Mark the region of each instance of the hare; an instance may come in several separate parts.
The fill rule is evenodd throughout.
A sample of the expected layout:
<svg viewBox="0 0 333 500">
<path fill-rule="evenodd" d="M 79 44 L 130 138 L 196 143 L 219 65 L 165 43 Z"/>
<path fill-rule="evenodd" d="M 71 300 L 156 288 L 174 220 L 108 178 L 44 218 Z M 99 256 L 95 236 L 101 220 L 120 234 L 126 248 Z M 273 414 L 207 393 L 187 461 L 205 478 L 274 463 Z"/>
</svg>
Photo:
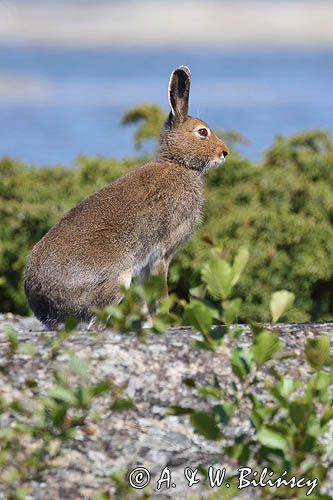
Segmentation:
<svg viewBox="0 0 333 500">
<path fill-rule="evenodd" d="M 161 275 L 165 283 L 165 290 L 167 294 L 167 277 L 169 264 L 174 254 L 192 235 L 200 220 L 203 203 L 203 175 L 211 168 L 223 163 L 228 153 L 228 147 L 212 131 L 204 121 L 188 116 L 188 109 L 191 75 L 190 70 L 184 65 L 172 71 L 168 88 L 170 112 L 159 139 L 156 160 L 130 172 L 88 197 L 68 212 L 33 248 L 25 274 L 25 290 L 30 306 L 37 317 L 47 328 L 54 328 L 71 316 L 86 322 L 94 318 L 95 310 L 111 303 L 119 303 L 122 298 L 121 287 L 129 287 L 135 275 L 142 283 L 152 272 Z"/>
</svg>

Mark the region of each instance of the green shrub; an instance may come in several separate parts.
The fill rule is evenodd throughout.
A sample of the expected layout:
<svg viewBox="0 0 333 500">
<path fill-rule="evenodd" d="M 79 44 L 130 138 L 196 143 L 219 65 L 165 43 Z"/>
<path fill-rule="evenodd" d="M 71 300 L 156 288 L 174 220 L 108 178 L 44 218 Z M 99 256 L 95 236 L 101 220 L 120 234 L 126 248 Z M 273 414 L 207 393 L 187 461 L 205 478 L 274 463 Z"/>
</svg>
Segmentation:
<svg viewBox="0 0 333 500">
<path fill-rule="evenodd" d="M 268 303 L 270 295 L 275 289 L 288 288 L 297 295 L 296 305 L 289 315 L 290 320 L 299 321 L 311 319 L 317 320 L 332 317 L 333 307 L 333 149 L 327 133 L 316 131 L 293 136 L 288 139 L 280 137 L 266 153 L 263 163 L 254 166 L 236 158 L 209 178 L 209 190 L 205 231 L 216 237 L 228 238 L 228 250 L 232 253 L 241 245 L 246 245 L 250 251 L 250 262 L 244 277 L 237 293 L 245 300 L 245 314 L 257 319 L 267 319 Z"/>
</svg>

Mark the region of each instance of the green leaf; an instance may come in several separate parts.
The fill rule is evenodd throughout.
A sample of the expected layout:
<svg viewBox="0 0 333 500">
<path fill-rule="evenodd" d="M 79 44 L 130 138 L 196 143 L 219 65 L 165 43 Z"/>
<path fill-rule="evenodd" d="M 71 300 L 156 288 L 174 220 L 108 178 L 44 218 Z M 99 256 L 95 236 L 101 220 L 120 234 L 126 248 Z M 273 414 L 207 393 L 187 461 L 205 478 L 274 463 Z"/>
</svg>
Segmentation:
<svg viewBox="0 0 333 500">
<path fill-rule="evenodd" d="M 78 402 L 77 401 L 75 394 L 71 391 L 61 387 L 56 387 L 49 392 L 49 397 L 52 398 L 57 401 L 69 403 L 74 405 Z"/>
<path fill-rule="evenodd" d="M 223 319 L 226 324 L 229 325 L 236 322 L 240 312 L 242 303 L 242 299 L 238 298 L 237 298 L 230 301 L 224 301 L 223 304 Z"/>
<path fill-rule="evenodd" d="M 195 388 L 196 387 L 196 383 L 194 379 L 190 377 L 187 377 L 183 379 L 183 383 L 187 386 L 191 388 Z"/>
<path fill-rule="evenodd" d="M 0 440 L 12 441 L 15 437 L 16 432 L 15 431 L 14 429 L 7 427 L 3 428 L 0 428 Z"/>
<path fill-rule="evenodd" d="M 215 352 L 215 347 L 207 340 L 203 340 L 205 341 L 195 341 L 193 342 L 193 346 L 198 349 L 207 350 L 213 352 Z"/>
<path fill-rule="evenodd" d="M 111 410 L 116 411 L 120 411 L 134 409 L 135 407 L 134 403 L 130 400 L 126 399 L 119 399 L 115 401 L 114 401 L 112 405 L 110 407 Z"/>
<path fill-rule="evenodd" d="M 221 438 L 221 433 L 216 423 L 214 416 L 207 413 L 200 411 L 198 411 L 191 414 L 190 419 L 191 423 L 195 430 L 197 432 L 202 435 L 207 439 L 212 440 L 217 440 Z"/>
<path fill-rule="evenodd" d="M 274 293 L 272 295 L 270 303 L 270 307 L 272 318 L 273 323 L 276 323 L 280 317 L 282 317 L 292 306 L 294 304 L 295 296 L 294 294 L 285 290 L 281 290 Z"/>
<path fill-rule="evenodd" d="M 306 404 L 300 401 L 293 401 L 290 405 L 289 409 L 289 413 L 292 420 L 296 427 L 298 427 L 305 423 L 307 421 L 309 413 L 311 410 L 310 404 Z"/>
<path fill-rule="evenodd" d="M 102 394 L 110 390 L 113 386 L 113 384 L 112 383 L 108 381 L 104 381 L 96 384 L 91 387 L 91 395 L 93 396 L 97 396 Z"/>
<path fill-rule="evenodd" d="M 317 389 L 321 394 L 321 396 L 327 396 L 329 387 L 333 382 L 333 374 L 331 369 L 329 373 L 328 373 L 321 371 L 317 373 Z"/>
<path fill-rule="evenodd" d="M 109 305 L 104 308 L 105 316 L 119 321 L 123 320 L 124 314 L 123 316 L 123 312 L 118 305 Z"/>
<path fill-rule="evenodd" d="M 194 413 L 194 409 L 189 407 L 183 407 L 176 405 L 172 405 L 174 406 L 169 407 L 167 411 L 168 415 L 183 415 L 190 414 Z"/>
<path fill-rule="evenodd" d="M 153 301 L 162 297 L 164 292 L 165 286 L 164 280 L 158 275 L 151 275 L 147 281 L 142 285 L 143 288 L 145 293 L 145 297 L 148 303 L 150 303 Z"/>
<path fill-rule="evenodd" d="M 18 349 L 19 353 L 26 354 L 32 356 L 37 353 L 37 349 L 33 344 L 29 343 L 22 343 L 19 347 Z"/>
<path fill-rule="evenodd" d="M 321 336 L 315 339 L 308 339 L 306 343 L 305 352 L 307 360 L 312 367 L 316 370 L 320 370 L 328 361 L 330 356 L 330 341 L 329 337 L 325 336 Z"/>
<path fill-rule="evenodd" d="M 205 386 L 207 387 L 202 387 L 198 389 L 198 394 L 205 396 L 211 397 L 215 399 L 221 399 L 222 395 L 221 389 L 220 389 L 217 387 L 209 386 Z"/>
<path fill-rule="evenodd" d="M 237 376 L 240 381 L 244 381 L 250 372 L 251 368 L 251 362 L 252 358 L 251 353 L 248 349 L 238 348 L 233 348 L 231 355 L 231 365 L 233 373 Z"/>
<path fill-rule="evenodd" d="M 49 412 L 48 416 L 52 421 L 53 425 L 61 429 L 63 427 L 67 414 L 67 406 L 64 404 L 56 404 L 53 409 Z"/>
<path fill-rule="evenodd" d="M 253 343 L 251 347 L 251 351 L 255 360 L 257 364 L 262 365 L 266 362 L 272 358 L 273 354 L 277 352 L 281 349 L 282 345 L 279 339 L 273 334 L 267 331 L 264 331 L 255 336 Z"/>
<path fill-rule="evenodd" d="M 15 400 L 10 404 L 10 409 L 11 407 L 14 411 L 22 414 L 27 413 L 27 406 L 25 401 Z"/>
<path fill-rule="evenodd" d="M 213 326 L 210 331 L 210 337 L 216 342 L 218 342 L 222 340 L 228 333 L 228 327 L 225 325 L 221 325 L 217 326 Z"/>
<path fill-rule="evenodd" d="M 6 335 L 10 344 L 11 350 L 16 351 L 19 345 L 19 343 L 18 334 L 14 328 L 6 325 L 4 328 Z"/>
<path fill-rule="evenodd" d="M 268 330 L 265 327 L 258 323 L 253 321 L 249 320 L 249 324 L 254 335 L 258 335 L 258 334 Z"/>
<path fill-rule="evenodd" d="M 316 463 L 315 463 L 311 471 L 307 471 L 307 477 L 313 478 L 317 478 L 319 483 L 321 483 L 325 481 L 327 477 L 330 467 L 328 467 L 322 464 Z"/>
<path fill-rule="evenodd" d="M 280 405 L 285 406 L 283 407 L 289 406 L 288 399 L 299 386 L 299 382 L 291 378 L 285 377 L 280 377 L 276 383 L 270 387 L 270 391 L 273 396 L 279 401 Z"/>
<path fill-rule="evenodd" d="M 258 431 L 256 435 L 260 443 L 266 447 L 274 449 L 278 449 L 282 451 L 286 454 L 288 451 L 288 443 L 286 437 L 282 434 L 263 425 Z"/>
<path fill-rule="evenodd" d="M 86 378 L 88 375 L 89 363 L 87 359 L 85 358 L 81 358 L 73 354 L 71 354 L 69 358 L 69 364 L 73 372 L 80 376 L 82 378 Z"/>
<path fill-rule="evenodd" d="M 229 484 L 229 488 L 224 488 L 223 492 L 223 496 L 217 492 L 216 496 L 211 497 L 210 496 L 211 500 L 221 500 L 223 497 L 223 500 L 232 500 L 238 497 L 239 499 L 239 491 L 238 487 L 239 483 L 239 476 L 226 476 L 226 477 L 223 484 L 224 486 L 227 482 Z M 240 463 L 246 463 L 246 461 L 244 462 L 241 461 Z M 206 476 L 204 477 L 207 477 L 207 473 Z"/>
<path fill-rule="evenodd" d="M 289 377 L 281 377 L 277 385 L 279 392 L 284 398 L 288 398 L 298 387 L 300 382 Z"/>
<path fill-rule="evenodd" d="M 231 458 L 235 460 L 240 464 L 244 464 L 248 463 L 249 458 L 250 454 L 250 447 L 248 441 L 248 436 L 244 435 L 240 435 L 235 438 L 234 443 L 230 446 L 225 447 L 225 451 Z"/>
<path fill-rule="evenodd" d="M 17 487 L 15 491 L 15 500 L 24 500 L 28 495 L 28 490 L 26 488 L 22 487 Z"/>
<path fill-rule="evenodd" d="M 263 418 L 261 414 L 262 412 L 257 408 L 253 407 L 250 413 L 250 420 L 253 426 L 256 430 L 262 426 L 263 422 Z"/>
<path fill-rule="evenodd" d="M 87 385 L 83 384 L 79 384 L 76 391 L 76 396 L 78 405 L 83 408 L 88 408 L 91 402 L 92 393 L 91 392 Z"/>
<path fill-rule="evenodd" d="M 313 435 L 306 434 L 298 444 L 298 452 L 306 452 L 310 453 L 313 452 L 315 446 L 317 441 L 317 437 L 311 436 Z"/>
<path fill-rule="evenodd" d="M 329 408 L 325 409 L 321 417 L 320 422 L 320 423 L 322 426 L 327 424 L 329 421 L 333 420 L 333 408 Z"/>
<path fill-rule="evenodd" d="M 234 407 L 230 404 L 225 402 L 222 404 L 218 404 L 213 407 L 213 410 L 216 420 L 224 424 L 228 424 L 230 418 L 234 411 Z"/>
<path fill-rule="evenodd" d="M 2 474 L 2 478 L 1 479 L 5 482 L 9 484 L 13 484 L 20 479 L 20 469 L 19 469 L 15 467 L 11 466 Z"/>
<path fill-rule="evenodd" d="M 108 493 L 104 493 L 103 491 L 98 491 L 92 495 L 91 500 L 110 500 L 110 497 Z"/>
<path fill-rule="evenodd" d="M 64 328 L 64 332 L 65 330 L 67 333 L 71 333 L 75 331 L 77 326 L 78 326 L 79 322 L 79 320 L 75 318 L 71 318 L 67 320 L 66 321 Z"/>
<path fill-rule="evenodd" d="M 245 247 L 241 247 L 238 252 L 238 253 L 235 258 L 234 263 L 232 267 L 232 286 L 233 286 L 238 282 L 243 271 L 249 259 L 249 252 L 247 248 Z"/>
<path fill-rule="evenodd" d="M 190 325 L 196 330 L 202 333 L 207 335 L 209 333 L 213 320 L 216 316 L 216 311 L 203 303 L 196 300 L 191 300 L 190 304 L 186 304 L 184 313 L 183 318 L 183 323 L 186 325 Z"/>
<path fill-rule="evenodd" d="M 244 333 L 244 328 L 240 326 L 238 326 L 236 327 L 231 329 L 230 332 L 229 332 L 232 339 L 239 340 L 240 336 Z"/>
<path fill-rule="evenodd" d="M 156 333 L 162 334 L 166 332 L 170 325 L 170 321 L 168 319 L 154 316 L 153 319 L 153 328 Z"/>
<path fill-rule="evenodd" d="M 232 269 L 228 262 L 224 260 L 215 258 L 211 260 L 205 264 L 202 270 L 202 280 L 206 285 L 209 292 L 213 298 L 219 300 L 223 300 L 227 299 L 230 295 L 232 290 L 232 280 L 233 276 Z"/>
</svg>

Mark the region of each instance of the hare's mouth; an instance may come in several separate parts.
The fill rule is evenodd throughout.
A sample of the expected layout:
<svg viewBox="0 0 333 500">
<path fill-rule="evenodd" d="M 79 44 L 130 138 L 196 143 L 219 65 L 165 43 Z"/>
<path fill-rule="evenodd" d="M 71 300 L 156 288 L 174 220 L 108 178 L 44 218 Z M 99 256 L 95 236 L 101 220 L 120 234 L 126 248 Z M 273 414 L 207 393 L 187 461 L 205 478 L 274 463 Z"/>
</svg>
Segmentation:
<svg viewBox="0 0 333 500">
<path fill-rule="evenodd" d="M 209 168 L 216 168 L 225 162 L 225 158 L 226 157 L 222 156 L 221 157 L 211 161 L 210 164 L 211 162 L 211 167 Z"/>
<path fill-rule="evenodd" d="M 202 171 L 203 173 L 207 173 L 208 171 L 212 169 L 217 168 L 225 161 L 225 158 L 217 158 L 219 159 L 211 160 L 205 165 L 205 166 Z"/>
</svg>

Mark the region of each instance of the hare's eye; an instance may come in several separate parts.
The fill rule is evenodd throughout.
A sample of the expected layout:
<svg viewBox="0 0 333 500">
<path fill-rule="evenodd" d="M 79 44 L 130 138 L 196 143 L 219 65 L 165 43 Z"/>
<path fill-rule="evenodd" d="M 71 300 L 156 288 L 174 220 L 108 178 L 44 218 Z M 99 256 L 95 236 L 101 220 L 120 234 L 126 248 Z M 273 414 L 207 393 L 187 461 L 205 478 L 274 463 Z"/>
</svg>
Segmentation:
<svg viewBox="0 0 333 500">
<path fill-rule="evenodd" d="M 207 137 L 208 135 L 208 130 L 205 128 L 202 128 L 198 129 L 198 134 L 202 137 Z"/>
</svg>

